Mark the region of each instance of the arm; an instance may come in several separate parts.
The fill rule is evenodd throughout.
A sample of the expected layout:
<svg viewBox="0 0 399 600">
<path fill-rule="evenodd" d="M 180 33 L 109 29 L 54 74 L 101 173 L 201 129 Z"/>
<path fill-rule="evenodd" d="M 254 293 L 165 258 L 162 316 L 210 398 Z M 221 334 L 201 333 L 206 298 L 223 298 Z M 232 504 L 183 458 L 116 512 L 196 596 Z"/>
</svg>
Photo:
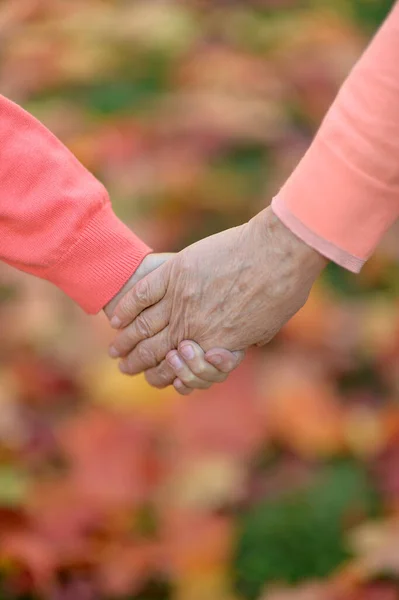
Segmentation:
<svg viewBox="0 0 399 600">
<path fill-rule="evenodd" d="M 359 271 L 388 227 L 395 221 L 399 213 L 399 75 L 399 6 L 397 5 L 343 86 L 308 153 L 273 203 L 273 210 L 279 223 L 274 223 L 268 211 L 243 227 L 213 237 L 187 249 L 175 257 L 168 266 L 155 276 L 147 278 L 116 309 L 114 325 L 123 328 L 134 318 L 138 324 L 145 308 L 149 335 L 144 337 L 137 332 L 132 345 L 127 344 L 124 330 L 117 337 L 115 343 L 127 372 L 133 373 L 147 366 L 155 367 L 176 343 L 187 337 L 194 339 L 204 348 L 217 344 L 232 350 L 269 340 L 302 305 L 315 278 L 324 266 L 320 261 L 295 243 L 291 236 L 323 255 L 354 271 Z M 218 256 L 218 265 L 204 267 L 205 258 L 212 262 L 212 256 Z M 196 276 L 188 272 L 188 265 L 195 269 Z"/>
<path fill-rule="evenodd" d="M 71 297 L 88 313 L 95 313 L 101 310 L 121 288 L 151 250 L 114 215 L 106 190 L 79 162 L 60 141 L 32 116 L 6 98 L 0 97 L 0 259 L 14 267 L 54 283 Z"/>
<path fill-rule="evenodd" d="M 374 250 L 386 231 L 399 216 L 399 4 L 396 4 L 389 17 L 355 67 L 342 87 L 307 154 L 272 203 L 274 212 L 290 230 L 308 244 L 333 261 L 354 272 L 358 272 Z"/>
<path fill-rule="evenodd" d="M 141 278 L 161 265 L 170 255 L 149 255 L 151 249 L 143 242 L 114 215 L 106 190 L 79 162 L 58 139 L 33 117 L 11 101 L 0 95 L 0 259 L 14 267 L 52 282 L 65 292 L 88 313 L 97 313 L 104 307 L 107 317 L 111 315 L 117 301 Z M 190 381 L 193 387 L 209 386 L 214 381 L 220 381 L 227 375 L 204 361 L 202 349 L 194 345 L 196 357 L 194 368 L 200 367 L 204 379 L 194 378 L 188 366 L 182 374 L 183 381 Z M 236 367 L 241 358 L 220 349 L 224 368 L 228 371 Z M 190 391 L 183 386 L 183 393 Z"/>
<path fill-rule="evenodd" d="M 385 232 L 398 217 L 399 210 L 399 6 L 397 3 L 391 14 L 342 87 L 307 154 L 272 203 L 273 211 L 287 228 L 310 247 L 349 270 L 357 272 L 372 253 Z M 161 365 L 151 372 L 151 381 L 156 381 L 165 368 Z M 134 363 L 134 353 L 129 360 Z"/>
</svg>

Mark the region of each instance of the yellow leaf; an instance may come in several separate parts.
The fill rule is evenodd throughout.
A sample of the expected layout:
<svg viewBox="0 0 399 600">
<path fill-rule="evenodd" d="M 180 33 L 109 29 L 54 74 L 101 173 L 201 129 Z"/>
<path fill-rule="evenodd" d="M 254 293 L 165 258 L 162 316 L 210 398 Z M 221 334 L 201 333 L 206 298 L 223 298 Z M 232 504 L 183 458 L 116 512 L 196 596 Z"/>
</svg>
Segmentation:
<svg viewBox="0 0 399 600">
<path fill-rule="evenodd" d="M 133 377 L 126 376 L 120 373 L 116 362 L 106 359 L 102 363 L 98 363 L 89 370 L 86 376 L 85 381 L 88 392 L 94 402 L 108 406 L 112 406 L 119 409 L 137 409 L 149 414 L 161 416 L 168 412 L 180 398 L 172 386 L 161 391 L 152 387 L 147 383 L 143 374 Z"/>
</svg>

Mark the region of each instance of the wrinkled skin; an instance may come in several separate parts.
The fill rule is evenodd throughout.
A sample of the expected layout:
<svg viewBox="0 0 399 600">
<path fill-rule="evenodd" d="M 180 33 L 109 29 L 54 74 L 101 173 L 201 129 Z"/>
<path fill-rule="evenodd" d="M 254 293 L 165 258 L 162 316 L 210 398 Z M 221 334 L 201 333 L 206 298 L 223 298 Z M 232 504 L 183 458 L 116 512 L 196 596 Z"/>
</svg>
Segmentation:
<svg viewBox="0 0 399 600">
<path fill-rule="evenodd" d="M 305 303 L 314 282 L 326 264 L 326 260 L 291 233 L 268 208 L 247 223 L 202 240 L 178 253 L 158 269 L 142 279 L 120 300 L 110 324 L 120 330 L 113 343 L 112 355 L 123 357 L 120 370 L 131 375 L 145 370 L 148 381 L 154 385 L 160 386 L 168 384 L 167 368 L 170 364 L 170 351 L 181 348 L 183 340 L 194 340 L 206 352 L 212 348 L 222 347 L 232 351 L 243 350 L 253 345 L 263 345 L 270 341 L 280 329 Z"/>
<path fill-rule="evenodd" d="M 183 395 L 188 395 L 195 389 L 207 389 L 214 383 L 223 382 L 231 371 L 239 365 L 244 356 L 244 352 L 232 352 L 219 348 L 213 348 L 205 359 L 205 354 L 199 345 L 194 342 L 186 341 L 181 345 L 182 353 L 175 350 L 170 353 L 169 364 L 164 363 L 163 370 L 164 375 L 162 382 L 172 383 L 177 391 Z M 130 289 L 144 277 L 162 265 L 174 255 L 173 254 L 151 254 L 146 256 L 132 277 L 117 295 L 104 307 L 104 311 L 108 318 L 111 318 L 118 303 Z"/>
</svg>

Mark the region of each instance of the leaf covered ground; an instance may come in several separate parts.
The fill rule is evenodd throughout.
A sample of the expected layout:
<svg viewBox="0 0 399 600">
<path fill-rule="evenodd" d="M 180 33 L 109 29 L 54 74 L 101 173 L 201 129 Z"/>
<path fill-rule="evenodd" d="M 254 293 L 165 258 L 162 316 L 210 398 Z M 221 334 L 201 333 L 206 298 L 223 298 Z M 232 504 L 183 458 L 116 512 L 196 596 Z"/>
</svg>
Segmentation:
<svg viewBox="0 0 399 600">
<path fill-rule="evenodd" d="M 226 384 L 186 399 L 148 387 L 143 378 L 124 378 L 105 354 L 111 332 L 103 315 L 90 320 L 50 285 L 2 266 L 0 284 L 0 599 L 27 600 L 393 600 L 399 598 L 399 284 L 397 230 L 393 230 L 357 279 L 331 265 L 306 306 L 264 352 L 253 352 Z M 116 212 L 157 250 L 176 250 L 203 236 L 242 222 L 268 203 L 303 154 L 342 81 L 392 4 L 389 0 L 183 0 L 4 0 L 0 5 L 0 90 L 41 119 L 108 187 Z"/>
</svg>

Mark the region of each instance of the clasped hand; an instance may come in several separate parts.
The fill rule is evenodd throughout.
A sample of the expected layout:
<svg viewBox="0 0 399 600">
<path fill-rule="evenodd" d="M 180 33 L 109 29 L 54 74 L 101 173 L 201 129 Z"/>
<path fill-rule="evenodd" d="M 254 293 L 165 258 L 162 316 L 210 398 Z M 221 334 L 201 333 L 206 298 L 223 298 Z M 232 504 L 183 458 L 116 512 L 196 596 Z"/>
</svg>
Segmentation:
<svg viewBox="0 0 399 600">
<path fill-rule="evenodd" d="M 234 368 L 242 358 L 242 351 L 253 345 L 262 345 L 270 341 L 280 329 L 305 304 L 313 283 L 326 263 L 324 259 L 292 234 L 277 218 L 270 209 L 266 209 L 248 223 L 201 240 L 172 257 L 142 279 L 120 299 L 113 313 L 110 325 L 119 330 L 110 350 L 111 356 L 121 358 L 120 367 L 123 373 L 133 375 L 145 371 L 148 382 L 157 387 L 164 387 L 174 382 L 179 391 L 185 391 L 183 371 L 195 366 L 204 371 L 205 359 L 219 358 L 219 364 L 230 360 L 229 369 Z M 237 353 L 233 355 L 219 353 L 221 348 Z M 203 351 L 208 354 L 195 361 L 195 355 Z M 193 375 L 201 376 L 201 371 Z M 185 341 L 194 340 L 196 344 Z"/>
</svg>

